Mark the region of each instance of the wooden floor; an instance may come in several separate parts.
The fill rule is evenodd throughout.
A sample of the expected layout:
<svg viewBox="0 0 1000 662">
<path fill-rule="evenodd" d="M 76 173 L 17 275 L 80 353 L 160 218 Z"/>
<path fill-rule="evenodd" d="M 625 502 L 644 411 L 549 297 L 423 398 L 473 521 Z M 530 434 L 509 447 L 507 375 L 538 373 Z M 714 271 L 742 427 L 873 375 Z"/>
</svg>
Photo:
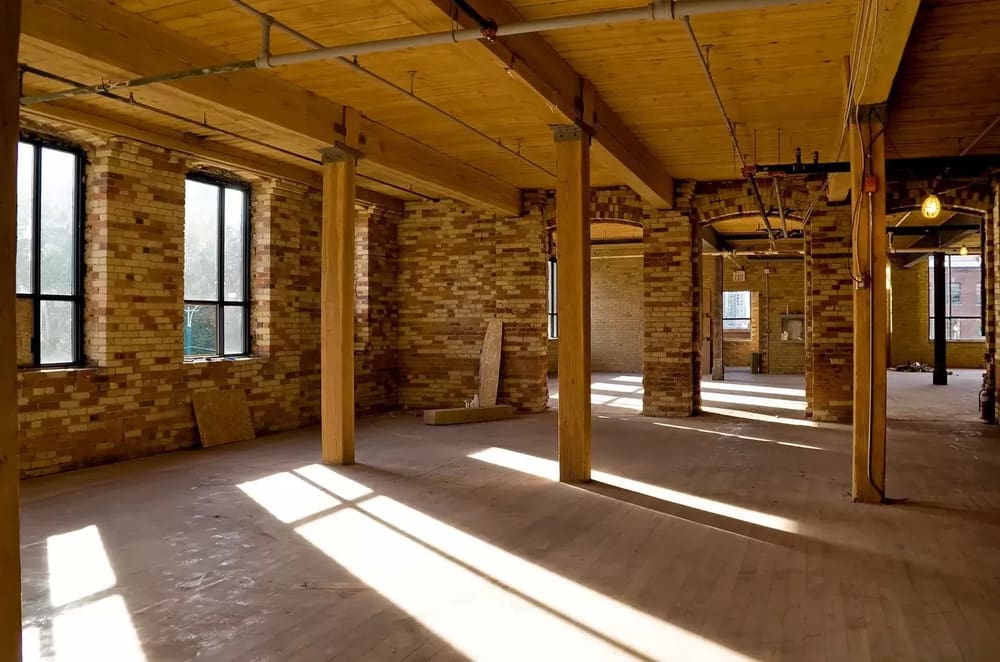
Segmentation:
<svg viewBox="0 0 1000 662">
<path fill-rule="evenodd" d="M 593 421 L 595 483 L 579 488 L 553 483 L 556 418 L 553 413 L 477 425 L 431 429 L 412 416 L 387 416 L 359 422 L 357 465 L 344 469 L 319 466 L 319 433 L 311 430 L 229 447 L 181 453 L 25 482 L 22 495 L 26 660 L 384 660 L 735 659 L 844 660 L 1000 660 L 1000 430 L 972 423 L 893 423 L 889 443 L 889 492 L 910 501 L 894 506 L 859 506 L 850 502 L 849 431 L 787 417 L 771 422 L 716 415 L 687 419 L 645 419 L 607 406 Z"/>
</svg>

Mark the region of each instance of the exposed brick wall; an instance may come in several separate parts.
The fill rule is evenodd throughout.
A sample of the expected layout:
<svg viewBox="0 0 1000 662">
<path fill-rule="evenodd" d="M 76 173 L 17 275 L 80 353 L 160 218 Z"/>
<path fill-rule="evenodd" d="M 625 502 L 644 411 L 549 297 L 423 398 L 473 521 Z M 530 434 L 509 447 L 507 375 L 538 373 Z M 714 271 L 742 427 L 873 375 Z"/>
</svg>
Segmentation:
<svg viewBox="0 0 1000 662">
<path fill-rule="evenodd" d="M 929 337 L 929 284 L 930 272 L 927 259 L 922 259 L 908 269 L 893 264 L 891 274 L 892 296 L 892 332 L 890 342 L 890 366 L 912 360 L 933 365 L 934 356 L 933 342 Z M 980 368 L 983 364 L 983 356 L 986 349 L 985 342 L 960 342 L 947 342 L 947 365 L 951 368 Z M 973 296 L 967 289 L 963 294 Z"/>
<path fill-rule="evenodd" d="M 397 212 L 373 207 L 358 210 L 356 235 L 356 406 L 361 412 L 382 411 L 396 407 L 398 403 L 398 289 L 397 285 L 398 263 L 398 241 L 397 232 L 400 216 Z"/>
<path fill-rule="evenodd" d="M 662 211 L 648 210 L 644 219 L 643 252 L 644 297 L 643 398 L 643 414 L 649 416 L 690 416 L 700 409 L 700 260 L 701 239 L 697 223 L 691 220 L 686 211 Z"/>
<path fill-rule="evenodd" d="M 87 144 L 87 214 L 85 238 L 85 368 L 19 371 L 19 434 L 22 474 L 32 476 L 189 447 L 197 441 L 190 394 L 198 390 L 238 388 L 246 390 L 256 431 L 263 433 L 317 423 L 319 414 L 319 193 L 300 185 L 252 178 L 251 310 L 252 357 L 246 359 L 184 362 L 183 352 L 184 175 L 201 164 L 180 154 L 114 137 Z M 359 410 L 392 406 L 395 390 L 392 372 L 381 370 L 383 361 L 392 362 L 395 342 L 392 332 L 395 304 L 390 222 L 368 216 L 358 227 L 359 254 L 367 254 L 368 234 L 390 237 L 385 256 L 366 260 L 367 281 L 360 286 L 366 310 L 359 325 L 359 364 L 374 368 L 359 370 L 360 383 L 378 385 L 360 388 Z M 30 324 L 20 331 L 30 337 Z"/>
<path fill-rule="evenodd" d="M 728 340 L 723 344 L 726 367 L 748 367 L 751 363 L 751 352 L 761 353 L 761 372 L 776 374 L 799 374 L 805 371 L 805 342 L 785 341 L 781 338 L 782 315 L 804 314 L 804 265 L 802 261 L 755 260 L 736 258 L 746 274 L 745 282 L 734 282 L 732 274 L 737 265 L 730 259 L 724 262 L 724 291 L 751 291 L 751 335 L 749 340 Z M 703 288 L 710 289 L 714 280 L 713 257 L 706 257 L 702 263 Z M 771 272 L 765 275 L 765 269 Z"/>
<path fill-rule="evenodd" d="M 987 388 L 993 392 L 993 410 L 987 410 L 987 420 L 997 421 L 997 403 L 1000 396 L 996 367 L 998 305 L 1000 305 L 1000 255 L 998 248 L 998 234 L 1000 234 L 1000 177 L 993 181 L 993 204 L 990 213 L 984 220 L 986 242 L 984 259 L 987 263 L 986 274 L 986 299 L 984 303 L 987 308 L 986 342 L 989 359 L 987 366 Z"/>
<path fill-rule="evenodd" d="M 415 408 L 460 406 L 476 392 L 479 360 L 487 319 L 499 319 L 504 322 L 499 401 L 514 405 L 519 411 L 543 411 L 547 403 L 547 251 L 545 226 L 540 209 L 531 203 L 522 217 L 503 218 L 452 201 L 409 203 L 399 225 L 399 400 L 403 406 Z"/>
<path fill-rule="evenodd" d="M 851 210 L 849 206 L 832 206 L 820 201 L 805 228 L 806 308 L 806 342 L 805 351 L 807 408 L 813 418 L 822 421 L 851 421 L 853 408 L 853 282 L 851 278 Z"/>
<path fill-rule="evenodd" d="M 642 244 L 634 244 L 622 248 L 594 247 L 591 268 L 591 365 L 593 371 L 640 373 L 642 369 L 643 335 L 643 269 Z"/>
</svg>

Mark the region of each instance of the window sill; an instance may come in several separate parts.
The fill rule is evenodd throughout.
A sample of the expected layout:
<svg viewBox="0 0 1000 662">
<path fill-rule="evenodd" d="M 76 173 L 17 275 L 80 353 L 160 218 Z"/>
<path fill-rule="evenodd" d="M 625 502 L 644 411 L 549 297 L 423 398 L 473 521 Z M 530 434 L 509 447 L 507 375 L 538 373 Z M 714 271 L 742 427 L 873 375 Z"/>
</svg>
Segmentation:
<svg viewBox="0 0 1000 662">
<path fill-rule="evenodd" d="M 751 343 L 756 342 L 753 338 L 730 338 L 724 337 L 723 340 L 724 342 L 733 343 Z"/>
<path fill-rule="evenodd" d="M 266 360 L 266 357 L 260 356 L 242 356 L 224 357 L 214 356 L 212 357 L 186 357 L 183 361 L 184 365 L 196 365 L 224 363 L 236 363 L 257 362 Z"/>
<path fill-rule="evenodd" d="M 19 366 L 17 370 L 19 374 L 59 374 L 88 373 L 96 373 L 100 371 L 101 367 L 91 366 Z"/>
<path fill-rule="evenodd" d="M 984 339 L 948 339 L 945 344 L 985 344 L 986 340 Z M 928 340 L 928 344 L 933 346 L 935 340 Z"/>
</svg>

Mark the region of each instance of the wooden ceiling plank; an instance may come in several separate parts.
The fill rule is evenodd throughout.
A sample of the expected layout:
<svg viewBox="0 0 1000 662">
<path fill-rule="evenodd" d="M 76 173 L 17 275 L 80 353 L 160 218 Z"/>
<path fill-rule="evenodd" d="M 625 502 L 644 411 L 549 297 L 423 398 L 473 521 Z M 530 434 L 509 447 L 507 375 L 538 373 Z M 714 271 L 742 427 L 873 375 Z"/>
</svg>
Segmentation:
<svg viewBox="0 0 1000 662">
<path fill-rule="evenodd" d="M 476 44 L 486 49 L 505 67 L 522 80 L 562 116 L 589 129 L 599 147 L 598 154 L 606 155 L 612 166 L 630 187 L 658 208 L 673 208 L 674 181 L 654 155 L 610 107 L 596 90 L 592 90 L 593 108 L 585 108 L 581 98 L 589 83 L 569 65 L 563 57 L 538 34 L 526 34 L 492 41 L 481 40 Z M 478 12 L 502 24 L 524 20 L 518 10 L 506 0 L 476 0 L 475 5 Z M 409 15 L 414 12 L 412 0 L 393 0 L 396 6 Z M 448 16 L 453 6 L 451 0 L 430 0 Z M 478 27 L 472 19 L 462 13 L 458 21 L 465 27 Z M 588 124 L 585 113 L 592 114 L 593 124 Z M 413 20 L 420 25 L 421 16 L 417 15 Z"/>
<path fill-rule="evenodd" d="M 106 65 L 142 76 L 159 74 L 230 61 L 226 55 L 183 35 L 164 28 L 149 20 L 99 0 L 26 0 L 22 22 L 22 33 L 67 51 L 80 54 Z M 166 83 L 173 89 L 217 107 L 237 112 L 253 120 L 313 140 L 317 149 L 343 139 L 343 106 L 283 80 L 270 72 L 246 71 L 201 78 L 194 78 Z M 474 205 L 513 215 L 521 212 L 521 195 L 518 189 L 449 156 L 366 118 L 362 118 L 361 130 L 366 142 L 366 156 L 407 181 Z"/>
</svg>

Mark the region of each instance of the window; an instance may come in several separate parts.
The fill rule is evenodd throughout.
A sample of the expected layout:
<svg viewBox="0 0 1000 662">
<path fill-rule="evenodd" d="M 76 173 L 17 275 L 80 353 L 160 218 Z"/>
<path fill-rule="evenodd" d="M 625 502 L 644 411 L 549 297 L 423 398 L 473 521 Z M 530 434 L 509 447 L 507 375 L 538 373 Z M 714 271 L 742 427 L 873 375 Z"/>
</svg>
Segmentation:
<svg viewBox="0 0 1000 662">
<path fill-rule="evenodd" d="M 75 365 L 82 362 L 82 260 L 83 202 L 82 198 L 83 154 L 77 150 L 48 143 L 40 139 L 25 138 L 18 145 L 16 240 L 16 292 L 19 299 L 30 301 L 32 318 L 31 354 L 33 366 Z"/>
<path fill-rule="evenodd" d="M 190 357 L 246 355 L 249 350 L 249 259 L 249 192 L 246 186 L 190 175 L 186 182 L 185 215 L 185 262 L 184 355 Z"/>
<path fill-rule="evenodd" d="M 554 339 L 558 338 L 557 286 L 557 264 L 556 260 L 553 256 L 548 263 L 548 335 L 550 339 Z"/>
<path fill-rule="evenodd" d="M 723 331 L 725 336 L 731 338 L 740 338 L 751 339 L 751 291 L 725 291 L 723 295 Z"/>
<path fill-rule="evenodd" d="M 949 285 L 949 296 L 946 300 L 946 324 L 947 340 L 956 341 L 984 341 L 982 314 L 982 268 L 980 256 L 945 255 L 945 277 Z M 934 339 L 934 256 L 928 256 L 928 290 L 929 338 Z M 976 292 L 976 297 L 962 297 L 963 290 Z"/>
</svg>

